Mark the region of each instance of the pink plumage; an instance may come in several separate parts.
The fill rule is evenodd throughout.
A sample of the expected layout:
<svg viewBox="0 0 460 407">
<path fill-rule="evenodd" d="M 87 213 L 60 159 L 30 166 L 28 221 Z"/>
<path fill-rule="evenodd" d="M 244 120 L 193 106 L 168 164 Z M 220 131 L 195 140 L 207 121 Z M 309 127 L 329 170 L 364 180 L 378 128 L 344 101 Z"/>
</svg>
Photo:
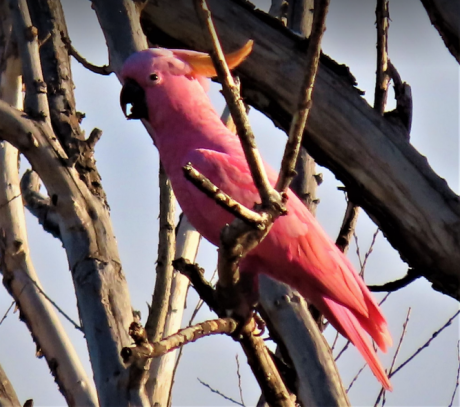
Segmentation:
<svg viewBox="0 0 460 407">
<path fill-rule="evenodd" d="M 206 54 L 180 50 L 150 49 L 132 55 L 125 63 L 122 73 L 123 79 L 142 89 L 147 109 L 144 113 L 154 130 L 154 141 L 179 203 L 189 220 L 200 233 L 213 244 L 218 245 L 220 232 L 223 226 L 232 221 L 232 216 L 199 191 L 184 178 L 182 167 L 189 162 L 223 191 L 247 207 L 252 208 L 260 199 L 255 187 L 238 138 L 223 125 L 206 95 L 207 79 L 202 75 L 211 76 L 214 72 Z M 243 261 L 241 267 L 243 272 L 250 267 L 250 272 L 264 273 L 295 288 L 321 311 L 335 328 L 356 346 L 378 379 L 386 389 L 391 390 L 391 384 L 372 346 L 368 333 L 384 352 L 392 342 L 385 319 L 370 292 L 347 258 L 342 254 L 300 200 L 289 189 L 287 206 L 288 214 L 278 219 L 265 239 Z M 133 103 L 133 118 L 142 117 L 135 101 L 127 100 L 122 91 L 121 104 Z M 235 53 L 230 65 L 235 66 L 250 52 L 251 44 L 245 48 L 242 58 Z M 277 175 L 269 166 L 265 165 L 270 182 L 274 185 Z"/>
</svg>

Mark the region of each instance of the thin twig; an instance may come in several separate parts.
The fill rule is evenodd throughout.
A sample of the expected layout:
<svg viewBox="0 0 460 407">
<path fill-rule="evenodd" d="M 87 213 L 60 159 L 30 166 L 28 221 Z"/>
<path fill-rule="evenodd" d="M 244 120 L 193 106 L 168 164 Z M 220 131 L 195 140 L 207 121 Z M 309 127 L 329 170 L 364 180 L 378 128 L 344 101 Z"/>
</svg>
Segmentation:
<svg viewBox="0 0 460 407">
<path fill-rule="evenodd" d="M 193 183 L 197 188 L 215 201 L 220 206 L 236 217 L 258 228 L 264 228 L 263 219 L 261 215 L 247 208 L 222 191 L 203 175 L 193 167 L 192 163 L 189 163 L 183 167 L 185 178 Z"/>
<path fill-rule="evenodd" d="M 456 393 L 458 389 L 459 385 L 460 373 L 460 341 L 458 341 L 457 344 L 457 350 L 458 364 L 456 381 L 453 393 L 451 399 L 450 404 L 449 402 L 449 407 L 452 407 L 455 399 Z"/>
<path fill-rule="evenodd" d="M 389 82 L 389 77 L 387 73 L 388 59 L 388 39 L 389 17 L 389 13 L 388 0 L 377 0 L 376 13 L 377 37 L 377 66 L 376 81 L 374 99 L 374 109 L 382 115 L 384 113 L 387 97 Z"/>
<path fill-rule="evenodd" d="M 340 250 L 344 253 L 348 252 L 349 245 L 355 229 L 359 213 L 359 207 L 351 202 L 349 198 L 347 200 L 347 206 L 342 223 L 340 231 L 336 240 L 336 244 Z"/>
<path fill-rule="evenodd" d="M 78 52 L 73 46 L 69 38 L 63 36 L 62 39 L 68 50 L 69 55 L 73 57 L 82 65 L 87 69 L 94 73 L 101 75 L 107 76 L 114 72 L 112 68 L 108 65 L 98 66 L 91 63 L 78 53 Z"/>
<path fill-rule="evenodd" d="M 240 371 L 240 367 L 238 355 L 237 353 L 235 357 L 236 359 L 237 368 L 238 386 L 240 395 L 241 405 L 245 406 L 244 399 L 243 400 L 242 382 Z M 458 383 L 458 380 L 457 381 Z"/>
<path fill-rule="evenodd" d="M 37 283 L 36 281 L 31 278 L 27 273 L 26 275 L 29 279 L 34 285 L 41 294 L 55 307 L 58 312 L 74 326 L 74 328 L 84 333 L 84 332 L 83 328 L 79 325 L 58 306 L 42 289 Z"/>
<path fill-rule="evenodd" d="M 13 300 L 11 304 L 0 321 L 0 326 L 7 317 L 11 309 L 12 309 L 16 302 L 14 301 Z"/>
<path fill-rule="evenodd" d="M 361 268 L 360 273 L 361 277 L 365 278 L 364 277 L 364 273 L 367 261 L 369 257 L 373 250 L 376 240 L 376 238 L 379 232 L 379 228 L 377 228 L 377 229 L 373 235 L 373 237 L 370 245 L 368 250 L 365 255 L 364 258 Z"/>
<path fill-rule="evenodd" d="M 380 306 L 387 300 L 391 293 L 392 292 L 388 292 L 384 297 L 379 303 L 379 307 Z"/>
<path fill-rule="evenodd" d="M 367 365 L 367 363 L 365 363 L 359 370 L 355 376 L 352 380 L 347 389 L 346 390 L 347 394 L 348 393 L 350 389 L 351 389 L 353 385 L 359 377 L 362 372 Z"/>
<path fill-rule="evenodd" d="M 339 336 L 339 332 L 337 331 L 332 345 L 331 348 L 331 352 L 333 352 L 337 343 Z"/>
<path fill-rule="evenodd" d="M 411 311 L 411 307 L 409 307 L 407 313 L 405 321 L 403 325 L 402 330 L 398 344 L 394 354 L 392 360 L 388 373 L 388 374 L 390 378 L 397 358 L 399 354 L 401 347 L 407 331 L 407 327 L 410 317 Z M 386 390 L 382 387 L 376 400 L 375 405 L 378 405 L 379 401 L 383 396 L 382 402 L 382 406 L 385 405 L 386 400 L 385 396 L 386 394 Z"/>
<path fill-rule="evenodd" d="M 373 292 L 393 292 L 405 287 L 416 280 L 422 276 L 413 269 L 409 269 L 406 275 L 400 279 L 389 282 L 382 285 L 368 285 L 368 289 Z"/>
<path fill-rule="evenodd" d="M 348 348 L 351 342 L 350 340 L 347 340 L 346 344 L 343 347 L 338 354 L 334 359 L 335 362 L 337 362 L 337 361 L 340 357 Z"/>
<path fill-rule="evenodd" d="M 309 41 L 306 58 L 306 72 L 301 89 L 296 111 L 292 119 L 278 179 L 275 188 L 278 192 L 285 192 L 295 175 L 295 166 L 303 134 L 312 104 L 312 96 L 321 50 L 321 41 L 325 28 L 325 23 L 329 4 L 329 0 L 319 0 L 314 13 L 312 30 Z"/>
<path fill-rule="evenodd" d="M 208 33 L 207 38 L 211 56 L 217 72 L 219 80 L 222 84 L 224 96 L 233 118 L 242 146 L 247 161 L 256 187 L 261 197 L 262 203 L 265 207 L 271 207 L 273 201 L 278 202 L 281 206 L 281 199 L 271 186 L 268 180 L 260 154 L 256 147 L 255 138 L 251 128 L 244 104 L 240 95 L 239 88 L 235 83 L 226 62 L 211 16 L 206 0 L 195 0 L 195 7 L 199 18 Z"/>
<path fill-rule="evenodd" d="M 240 406 L 244 407 L 244 404 L 241 403 L 225 395 L 219 391 L 213 388 L 208 384 L 204 382 L 199 378 L 196 379 L 204 386 L 208 388 L 211 392 L 216 394 L 223 398 L 224 399 L 233 403 Z"/>
<path fill-rule="evenodd" d="M 430 338 L 408 358 L 392 372 L 389 375 L 389 379 L 393 376 L 398 372 L 405 366 L 413 359 L 422 351 L 429 346 L 434 339 L 446 328 L 450 325 L 451 325 L 452 321 L 460 314 L 460 310 L 458 310 L 441 328 L 434 332 Z"/>
<path fill-rule="evenodd" d="M 387 73 L 393 81 L 396 101 L 396 107 L 395 111 L 385 113 L 385 117 L 390 118 L 396 113 L 399 120 L 407 130 L 407 138 L 409 141 L 412 121 L 413 107 L 411 87 L 408 83 L 402 81 L 400 76 L 397 70 L 390 60 L 388 60 L 388 64 Z"/>
</svg>

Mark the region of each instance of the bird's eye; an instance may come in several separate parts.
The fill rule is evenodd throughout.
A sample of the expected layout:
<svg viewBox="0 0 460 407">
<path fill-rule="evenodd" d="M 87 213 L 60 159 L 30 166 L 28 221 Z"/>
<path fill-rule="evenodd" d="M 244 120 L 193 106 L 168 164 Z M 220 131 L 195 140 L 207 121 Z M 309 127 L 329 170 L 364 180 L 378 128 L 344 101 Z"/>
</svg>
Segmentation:
<svg viewBox="0 0 460 407">
<path fill-rule="evenodd" d="M 157 74 L 155 73 L 151 73 L 149 77 L 151 81 L 157 81 L 159 78 Z"/>
</svg>

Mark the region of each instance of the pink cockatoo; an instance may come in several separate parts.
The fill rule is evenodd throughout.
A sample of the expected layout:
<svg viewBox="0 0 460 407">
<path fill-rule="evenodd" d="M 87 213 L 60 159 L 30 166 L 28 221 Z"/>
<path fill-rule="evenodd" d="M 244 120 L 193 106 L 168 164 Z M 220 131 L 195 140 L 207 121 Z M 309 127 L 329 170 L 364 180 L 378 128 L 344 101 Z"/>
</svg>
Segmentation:
<svg viewBox="0 0 460 407">
<path fill-rule="evenodd" d="M 219 188 L 242 204 L 251 209 L 260 199 L 249 170 L 239 139 L 221 121 L 206 94 L 208 82 L 206 78 L 217 75 L 208 54 L 183 50 L 169 50 L 160 48 L 141 51 L 129 57 L 122 70 L 124 85 L 120 98 L 124 113 L 130 104 L 131 108 L 128 118 L 148 120 L 154 131 L 153 139 L 180 206 L 194 227 L 211 243 L 218 246 L 221 229 L 234 218 L 230 214 L 201 192 L 184 177 L 183 166 L 190 163 Z M 241 272 L 264 273 L 294 288 L 321 311 L 332 325 L 356 346 L 378 379 L 386 389 L 391 390 L 391 384 L 373 348 L 368 333 L 383 352 L 392 342 L 385 319 L 376 302 L 363 281 L 348 260 L 325 233 L 317 221 L 290 189 L 287 193 L 287 215 L 277 219 L 268 235 L 241 263 Z M 230 68 L 236 67 L 252 50 L 252 41 L 240 50 L 226 57 Z M 265 170 L 273 186 L 278 175 L 266 164 Z"/>
</svg>

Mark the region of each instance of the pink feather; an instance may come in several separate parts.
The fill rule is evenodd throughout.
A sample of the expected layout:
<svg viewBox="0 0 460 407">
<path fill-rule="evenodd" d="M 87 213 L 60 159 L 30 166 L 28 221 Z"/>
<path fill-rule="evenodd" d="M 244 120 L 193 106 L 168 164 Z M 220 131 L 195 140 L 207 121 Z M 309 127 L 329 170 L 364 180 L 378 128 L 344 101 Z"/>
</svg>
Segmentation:
<svg viewBox="0 0 460 407">
<path fill-rule="evenodd" d="M 123 78 L 135 80 L 144 90 L 149 113 L 149 120 L 155 132 L 154 140 L 178 201 L 190 221 L 203 236 L 215 245 L 219 243 L 219 233 L 223 226 L 232 221 L 232 216 L 199 191 L 183 177 L 182 166 L 189 162 L 218 187 L 248 208 L 252 208 L 259 198 L 237 136 L 233 134 L 223 125 L 205 93 L 204 77 L 194 74 L 193 69 L 181 57 L 185 51 L 172 51 L 161 49 L 152 49 L 135 54 L 126 61 L 122 74 Z M 247 264 L 296 289 L 322 312 L 336 329 L 356 346 L 378 379 L 386 389 L 391 390 L 391 384 L 371 344 L 368 334 L 384 352 L 392 343 L 385 319 L 370 292 L 351 264 L 325 233 L 317 221 L 293 193 L 288 191 L 288 214 L 278 219 L 267 237 L 248 255 L 247 260 L 242 262 L 242 272 Z M 276 173 L 266 164 L 267 175 L 273 185 L 276 180 Z M 149 78 L 152 73 L 156 73 L 159 79 L 154 82 Z"/>
</svg>

